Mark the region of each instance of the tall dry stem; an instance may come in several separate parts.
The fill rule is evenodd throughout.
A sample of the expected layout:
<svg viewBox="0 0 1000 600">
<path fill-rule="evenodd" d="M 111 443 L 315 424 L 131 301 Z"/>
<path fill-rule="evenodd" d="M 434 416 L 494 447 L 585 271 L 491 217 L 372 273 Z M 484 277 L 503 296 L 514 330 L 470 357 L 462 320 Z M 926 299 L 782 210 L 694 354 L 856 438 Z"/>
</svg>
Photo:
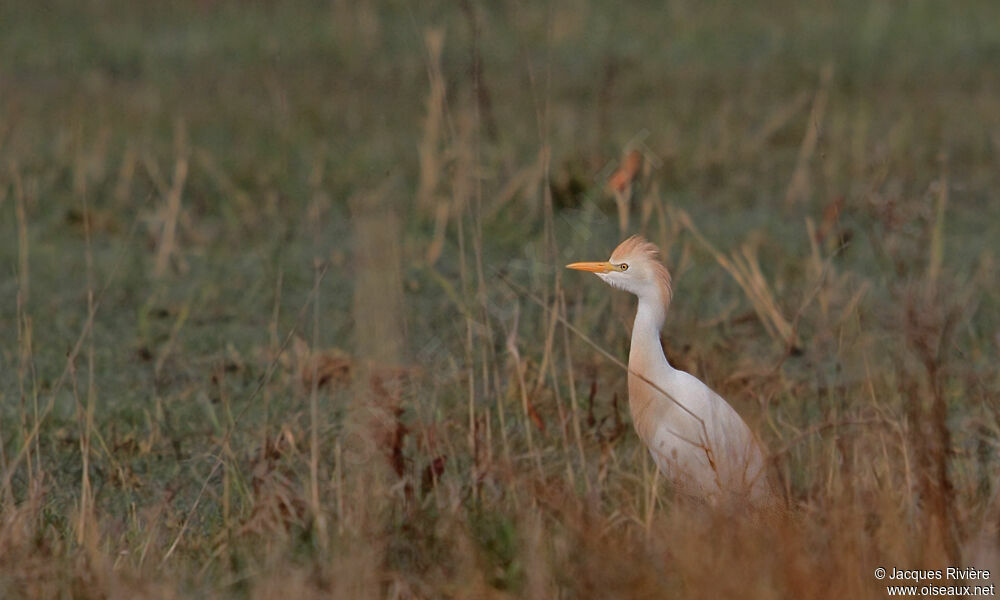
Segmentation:
<svg viewBox="0 0 1000 600">
<path fill-rule="evenodd" d="M 423 136 L 419 149 L 419 180 L 417 192 L 417 205 L 422 211 L 429 212 L 435 205 L 435 197 L 443 164 L 441 153 L 441 141 L 445 115 L 445 85 L 441 67 L 441 58 L 444 41 L 444 31 L 440 29 L 428 29 L 424 34 L 427 68 L 430 88 L 427 100 L 427 111 L 423 128 Z"/>
<path fill-rule="evenodd" d="M 678 209 L 673 211 L 675 218 L 679 220 L 696 239 L 734 279 L 746 295 L 769 335 L 784 348 L 799 346 L 797 335 L 791 323 L 784 317 L 771 289 L 761 270 L 755 246 L 745 243 L 739 250 L 727 255 L 718 250 L 697 228 L 690 217 L 685 211 Z"/>
<path fill-rule="evenodd" d="M 785 198 L 786 207 L 804 201 L 808 195 L 810 189 L 809 168 L 809 162 L 815 152 L 819 139 L 819 134 L 826 110 L 834 68 L 832 63 L 827 63 L 821 70 L 819 88 L 814 96 L 804 135 L 800 146 L 795 169 L 786 191 Z"/>
<path fill-rule="evenodd" d="M 171 256 L 177 253 L 177 244 L 176 233 L 181 211 L 181 201 L 184 188 L 188 175 L 188 154 L 186 136 L 183 125 L 178 124 L 176 128 L 175 141 L 177 148 L 177 154 L 172 182 L 164 200 L 164 205 L 159 213 L 159 217 L 162 227 L 154 265 L 154 274 L 158 277 L 165 276 Z"/>
<path fill-rule="evenodd" d="M 389 208 L 390 182 L 371 192 L 350 200 L 354 240 L 353 275 L 354 283 L 352 313 L 355 325 L 354 344 L 358 367 L 353 386 L 353 399 L 345 417 L 342 456 L 343 462 L 344 512 L 341 516 L 349 536 L 374 556 L 382 556 L 384 550 L 378 542 L 387 504 L 391 498 L 389 471 L 385 457 L 386 445 L 397 425 L 397 404 L 402 393 L 398 381 L 381 382 L 378 370 L 398 365 L 402 355 L 405 331 L 401 268 L 400 223 L 397 214 Z M 369 560 L 358 566 L 364 570 L 356 574 L 359 584 L 366 589 L 357 592 L 367 597 L 376 590 L 367 589 L 381 560 Z"/>
</svg>

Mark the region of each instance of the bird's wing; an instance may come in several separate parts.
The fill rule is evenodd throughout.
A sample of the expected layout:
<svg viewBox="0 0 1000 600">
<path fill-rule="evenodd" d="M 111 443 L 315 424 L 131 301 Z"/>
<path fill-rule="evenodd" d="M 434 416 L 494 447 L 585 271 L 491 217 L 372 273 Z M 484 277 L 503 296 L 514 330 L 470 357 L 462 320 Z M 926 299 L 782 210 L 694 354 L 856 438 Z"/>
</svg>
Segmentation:
<svg viewBox="0 0 1000 600">
<path fill-rule="evenodd" d="M 740 416 L 725 400 L 697 378 L 683 371 L 676 371 L 669 386 L 676 401 L 684 405 L 687 410 L 671 407 L 671 402 L 664 397 L 660 403 L 661 408 L 647 443 L 659 468 L 671 478 L 694 484 L 707 491 L 716 490 L 742 491 L 755 489 L 767 483 L 765 473 L 766 463 L 762 449 L 752 432 Z"/>
</svg>

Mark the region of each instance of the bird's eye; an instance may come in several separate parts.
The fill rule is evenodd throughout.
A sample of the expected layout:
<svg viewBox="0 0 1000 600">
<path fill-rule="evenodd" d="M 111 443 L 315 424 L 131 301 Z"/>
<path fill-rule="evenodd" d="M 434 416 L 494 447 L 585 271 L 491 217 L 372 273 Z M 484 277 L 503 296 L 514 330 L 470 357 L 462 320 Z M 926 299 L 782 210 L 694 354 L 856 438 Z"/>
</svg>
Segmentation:
<svg viewBox="0 0 1000 600">
<path fill-rule="evenodd" d="M 624 263 L 623 263 L 619 265 L 620 270 L 622 271 L 626 271 L 628 268 L 628 264 Z"/>
</svg>

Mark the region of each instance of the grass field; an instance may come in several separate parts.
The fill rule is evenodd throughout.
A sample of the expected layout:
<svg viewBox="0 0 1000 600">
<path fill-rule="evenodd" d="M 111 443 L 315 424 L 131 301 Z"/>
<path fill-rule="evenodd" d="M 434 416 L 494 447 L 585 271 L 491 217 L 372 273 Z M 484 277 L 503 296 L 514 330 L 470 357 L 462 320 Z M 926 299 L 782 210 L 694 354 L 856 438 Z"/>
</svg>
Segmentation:
<svg viewBox="0 0 1000 600">
<path fill-rule="evenodd" d="M 679 0 L 622 7 L 584 0 L 547 2 L 112 2 L 0 2 L 0 598 L 86 598 L 487 598 L 883 598 L 888 594 L 874 569 L 1000 568 L 1000 198 L 1000 3 L 984 1 L 702 2 Z M 562 265 L 606 258 L 620 239 L 638 231 L 659 245 L 676 291 L 662 338 L 668 357 L 725 396 L 764 441 L 790 509 L 765 525 L 677 503 L 630 426 L 624 371 L 634 300 Z M 632 149 L 643 158 L 633 182 L 616 197 L 605 184 Z"/>
</svg>

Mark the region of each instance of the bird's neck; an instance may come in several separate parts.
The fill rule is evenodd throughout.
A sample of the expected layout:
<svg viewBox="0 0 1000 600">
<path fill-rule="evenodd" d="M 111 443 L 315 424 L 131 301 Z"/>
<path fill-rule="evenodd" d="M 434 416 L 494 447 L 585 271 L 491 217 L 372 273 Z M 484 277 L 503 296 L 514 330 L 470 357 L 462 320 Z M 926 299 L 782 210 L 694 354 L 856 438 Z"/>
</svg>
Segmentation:
<svg viewBox="0 0 1000 600">
<path fill-rule="evenodd" d="M 659 335 L 665 320 L 665 304 L 657 298 L 640 297 L 632 331 L 629 361 L 630 365 L 643 366 L 651 360 L 656 363 L 667 363 L 663 352 Z"/>
<path fill-rule="evenodd" d="M 630 410 L 637 427 L 643 435 L 642 423 L 652 400 L 656 394 L 652 394 L 650 386 L 642 377 L 655 381 L 657 373 L 671 368 L 664 354 L 659 335 L 665 319 L 666 306 L 660 298 L 640 297 L 632 331 L 629 359 L 629 398 Z"/>
</svg>

